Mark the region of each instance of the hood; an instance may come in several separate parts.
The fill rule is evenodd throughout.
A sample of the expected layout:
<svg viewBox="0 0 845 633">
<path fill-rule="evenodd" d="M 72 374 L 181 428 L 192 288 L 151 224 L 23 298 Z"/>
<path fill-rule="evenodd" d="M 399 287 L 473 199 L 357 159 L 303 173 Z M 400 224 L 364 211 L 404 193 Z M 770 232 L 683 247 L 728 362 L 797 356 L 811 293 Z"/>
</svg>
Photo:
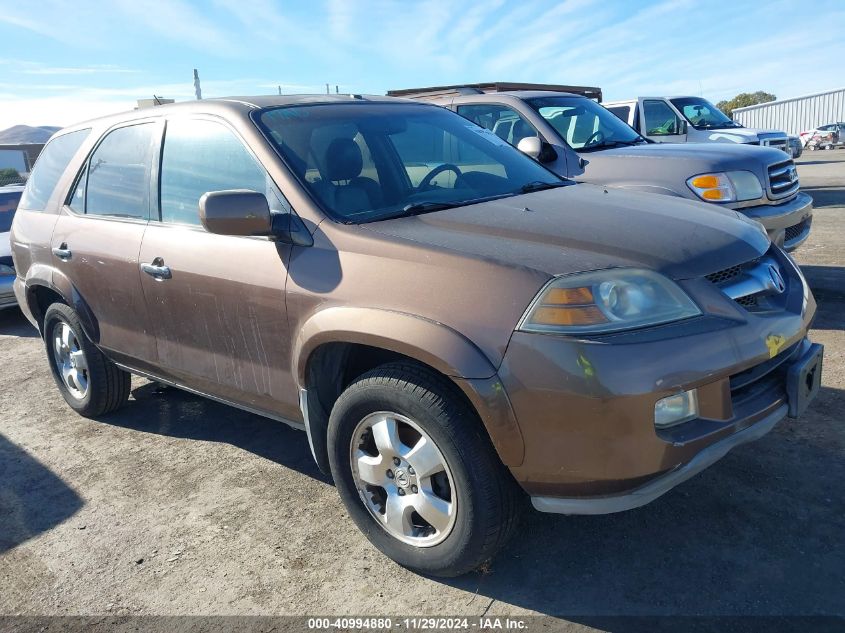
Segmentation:
<svg viewBox="0 0 845 633">
<path fill-rule="evenodd" d="M 695 130 L 696 135 L 702 134 L 706 134 L 708 142 L 747 143 L 757 142 L 762 139 L 786 138 L 785 133 L 777 130 L 766 130 L 750 128 L 725 128 L 723 129 L 713 129 Z"/>
<path fill-rule="evenodd" d="M 699 143 L 644 143 L 640 145 L 621 147 L 592 152 L 584 152 L 579 155 L 589 164 L 609 160 L 617 161 L 621 159 L 629 160 L 635 158 L 642 160 L 649 158 L 656 160 L 684 161 L 694 167 L 684 170 L 689 173 L 684 179 L 699 173 L 731 169 L 749 169 L 749 165 L 762 167 L 785 161 L 784 152 L 776 148 L 737 144 Z"/>
<path fill-rule="evenodd" d="M 732 211 L 682 199 L 623 191 L 582 184 L 554 189 L 415 216 L 365 224 L 362 229 L 498 262 L 503 265 L 525 267 L 552 275 L 615 267 L 637 267 L 655 270 L 675 279 L 699 277 L 758 257 L 769 248 L 769 241 L 757 226 Z"/>
</svg>

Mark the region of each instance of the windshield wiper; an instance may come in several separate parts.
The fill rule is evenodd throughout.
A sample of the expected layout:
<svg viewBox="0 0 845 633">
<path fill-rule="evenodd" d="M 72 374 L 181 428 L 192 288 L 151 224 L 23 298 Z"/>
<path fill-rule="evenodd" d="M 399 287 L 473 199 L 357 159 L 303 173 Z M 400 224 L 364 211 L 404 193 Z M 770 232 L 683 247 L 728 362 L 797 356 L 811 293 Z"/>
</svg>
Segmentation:
<svg viewBox="0 0 845 633">
<path fill-rule="evenodd" d="M 600 143 L 583 147 L 578 151 L 588 151 L 596 149 L 602 149 L 613 148 L 621 146 L 634 146 L 648 141 L 641 137 L 627 141 L 620 140 L 608 141 L 604 141 Z"/>
<path fill-rule="evenodd" d="M 539 181 L 532 181 L 520 187 L 520 193 L 527 193 L 549 189 L 568 185 L 571 183 L 564 181 L 555 181 L 551 182 Z"/>
<path fill-rule="evenodd" d="M 444 202 L 429 201 L 423 202 L 409 203 L 402 208 L 402 215 L 413 215 L 423 213 L 451 208 L 465 204 L 462 202 Z"/>
</svg>

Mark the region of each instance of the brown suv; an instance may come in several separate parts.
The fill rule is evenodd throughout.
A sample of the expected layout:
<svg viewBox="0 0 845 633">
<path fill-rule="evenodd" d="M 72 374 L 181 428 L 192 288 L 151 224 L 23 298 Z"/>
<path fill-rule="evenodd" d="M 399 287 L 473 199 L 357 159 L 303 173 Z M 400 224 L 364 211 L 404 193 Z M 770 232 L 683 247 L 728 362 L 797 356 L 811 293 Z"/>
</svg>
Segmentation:
<svg viewBox="0 0 845 633">
<path fill-rule="evenodd" d="M 644 505 L 723 456 L 734 446 L 765 434 L 785 415 L 797 416 L 819 389 L 822 349 L 806 339 L 816 304 L 797 265 L 755 224 L 733 212 L 695 202 L 570 183 L 559 178 L 483 128 L 437 106 L 385 98 L 316 96 L 219 99 L 165 106 L 85 123 L 63 130 L 48 143 L 28 184 L 12 227 L 17 299 L 42 334 L 56 383 L 72 408 L 91 418 L 112 412 L 128 399 L 131 372 L 304 428 L 317 464 L 332 475 L 350 516 L 377 547 L 405 566 L 431 574 L 454 575 L 472 569 L 493 554 L 511 532 L 526 493 L 538 510 L 563 513 L 608 513 Z"/>
</svg>

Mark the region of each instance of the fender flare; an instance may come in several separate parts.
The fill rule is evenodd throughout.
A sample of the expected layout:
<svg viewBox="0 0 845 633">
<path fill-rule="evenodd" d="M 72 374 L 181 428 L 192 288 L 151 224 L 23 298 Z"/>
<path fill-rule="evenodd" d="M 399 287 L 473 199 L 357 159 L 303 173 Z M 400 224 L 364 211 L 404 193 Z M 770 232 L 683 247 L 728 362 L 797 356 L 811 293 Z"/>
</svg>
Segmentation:
<svg viewBox="0 0 845 633">
<path fill-rule="evenodd" d="M 356 343 L 397 352 L 430 366 L 451 379 L 476 410 L 499 456 L 506 465 L 520 465 L 524 454 L 524 441 L 509 400 L 502 387 L 495 367 L 481 350 L 470 340 L 445 324 L 398 311 L 351 307 L 329 307 L 310 316 L 300 328 L 292 349 L 293 372 L 300 390 L 300 403 L 313 455 L 322 471 L 328 472 L 326 425 L 329 413 L 308 396 L 307 385 L 308 364 L 315 350 L 325 343 Z"/>
<path fill-rule="evenodd" d="M 442 323 L 402 312 L 369 308 L 349 307 L 329 307 L 313 314 L 300 327 L 293 348 L 292 358 L 295 365 L 292 369 L 300 387 L 305 387 L 308 360 L 315 349 L 322 344 L 336 342 L 362 344 L 389 350 L 414 358 L 453 378 L 479 379 L 492 377 L 496 372 L 496 368 L 479 348 L 463 335 Z"/>
<path fill-rule="evenodd" d="M 25 281 L 27 306 L 31 314 L 35 315 L 40 324 L 44 315 L 40 313 L 36 297 L 36 290 L 40 287 L 46 288 L 58 294 L 66 304 L 72 307 L 78 315 L 85 334 L 93 343 L 98 344 L 100 335 L 98 322 L 89 306 L 77 289 L 64 273 L 48 266 L 41 264 L 34 264 L 29 268 Z"/>
</svg>

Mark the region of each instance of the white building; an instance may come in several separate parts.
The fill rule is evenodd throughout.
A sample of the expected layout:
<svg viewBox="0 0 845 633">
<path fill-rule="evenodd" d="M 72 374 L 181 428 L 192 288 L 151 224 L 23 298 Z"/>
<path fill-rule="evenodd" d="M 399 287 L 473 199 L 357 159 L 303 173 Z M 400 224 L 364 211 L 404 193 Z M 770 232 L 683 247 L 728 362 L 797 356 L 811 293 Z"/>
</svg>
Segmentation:
<svg viewBox="0 0 845 633">
<path fill-rule="evenodd" d="M 736 109 L 732 110 L 732 118 L 746 127 L 782 130 L 789 134 L 796 135 L 803 131 L 812 129 L 822 125 L 845 121 L 845 88 L 840 89 Z"/>
</svg>

